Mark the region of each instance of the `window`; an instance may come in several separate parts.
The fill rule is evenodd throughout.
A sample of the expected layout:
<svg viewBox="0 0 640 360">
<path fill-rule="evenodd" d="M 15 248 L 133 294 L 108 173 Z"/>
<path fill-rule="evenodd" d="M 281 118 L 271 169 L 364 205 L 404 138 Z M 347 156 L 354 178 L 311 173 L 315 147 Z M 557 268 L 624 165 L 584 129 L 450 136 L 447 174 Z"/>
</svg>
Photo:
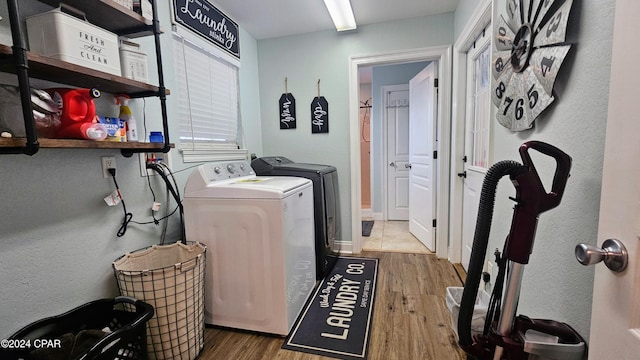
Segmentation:
<svg viewBox="0 0 640 360">
<path fill-rule="evenodd" d="M 490 50 L 487 44 L 482 51 L 473 59 L 474 72 L 473 81 L 473 86 L 471 99 L 472 113 L 472 136 L 473 150 L 471 153 L 471 165 L 487 169 L 489 160 L 490 111 L 490 104 L 491 106 L 489 87 L 490 62 L 489 53 Z"/>
<path fill-rule="evenodd" d="M 173 41 L 173 46 L 176 86 L 175 92 L 177 99 L 176 104 L 179 127 L 180 148 L 185 162 L 192 162 L 216 160 L 233 160 L 246 158 L 246 150 L 239 149 L 239 137 L 240 131 L 238 71 L 238 67 L 215 55 L 206 49 L 174 32 Z"/>
</svg>

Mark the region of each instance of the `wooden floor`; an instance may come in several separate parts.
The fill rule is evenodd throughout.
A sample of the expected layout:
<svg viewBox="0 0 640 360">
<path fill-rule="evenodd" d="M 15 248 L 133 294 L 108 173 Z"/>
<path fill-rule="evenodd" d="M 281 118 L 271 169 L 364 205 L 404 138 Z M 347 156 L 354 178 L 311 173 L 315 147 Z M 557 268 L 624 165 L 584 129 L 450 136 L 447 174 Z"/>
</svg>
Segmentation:
<svg viewBox="0 0 640 360">
<path fill-rule="evenodd" d="M 445 301 L 446 286 L 461 286 L 462 282 L 453 265 L 445 259 L 437 259 L 435 255 L 373 252 L 366 252 L 358 256 L 380 258 L 379 271 L 372 329 L 369 346 L 369 360 L 407 360 L 412 359 L 431 360 L 449 360 L 466 359 L 465 353 L 458 348 L 455 336 L 450 326 L 451 320 Z M 205 346 L 200 356 L 199 360 L 256 359 L 314 360 L 331 358 L 280 349 L 285 338 L 248 332 L 206 327 L 205 332 Z"/>
</svg>

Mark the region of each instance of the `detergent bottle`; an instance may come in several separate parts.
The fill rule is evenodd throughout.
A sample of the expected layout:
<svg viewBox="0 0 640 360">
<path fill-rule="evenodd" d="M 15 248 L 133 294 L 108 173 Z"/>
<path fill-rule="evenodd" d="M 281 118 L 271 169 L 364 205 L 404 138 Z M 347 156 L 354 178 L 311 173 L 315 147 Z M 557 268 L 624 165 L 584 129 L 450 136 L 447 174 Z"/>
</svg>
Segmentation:
<svg viewBox="0 0 640 360">
<path fill-rule="evenodd" d="M 119 118 L 125 121 L 126 125 L 126 133 L 127 141 L 138 141 L 137 127 L 136 122 L 131 110 L 128 105 L 128 101 L 130 100 L 130 97 L 126 95 L 117 95 L 117 102 L 120 106 Z"/>
<path fill-rule="evenodd" d="M 91 124 L 95 122 L 96 111 L 93 99 L 100 97 L 100 91 L 96 89 L 78 88 L 53 88 L 45 90 L 51 97 L 58 109 L 58 113 L 60 118 L 60 125 L 55 137 L 62 138 L 90 139 L 94 136 L 88 136 L 86 130 L 91 127 Z M 83 127 L 82 124 L 90 124 Z"/>
</svg>

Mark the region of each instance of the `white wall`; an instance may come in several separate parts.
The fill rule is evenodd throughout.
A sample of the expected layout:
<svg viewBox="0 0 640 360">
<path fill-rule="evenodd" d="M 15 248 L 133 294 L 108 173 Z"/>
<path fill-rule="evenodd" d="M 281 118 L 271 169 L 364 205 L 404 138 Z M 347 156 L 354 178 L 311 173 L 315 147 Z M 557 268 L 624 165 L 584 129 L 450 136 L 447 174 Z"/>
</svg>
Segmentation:
<svg viewBox="0 0 640 360">
<path fill-rule="evenodd" d="M 340 33 L 329 31 L 258 41 L 258 59 L 260 70 L 260 91 L 264 155 L 282 155 L 299 162 L 330 164 L 337 167 L 339 176 L 342 220 L 342 240 L 351 241 L 351 207 L 349 153 L 349 96 L 348 92 L 349 60 L 352 56 L 377 54 L 395 50 L 421 48 L 453 43 L 453 13 L 419 18 L 402 21 L 362 26 L 353 32 Z M 329 134 L 311 134 L 310 121 L 310 103 L 317 94 L 317 79 L 321 80 L 321 95 L 327 99 L 329 104 Z M 279 97 L 284 91 L 284 77 L 288 77 L 288 89 L 296 97 L 297 130 L 279 130 L 277 105 Z"/>
<path fill-rule="evenodd" d="M 92 300 L 116 295 L 116 288 L 111 262 L 126 252 L 159 243 L 160 228 L 154 225 L 130 225 L 124 238 L 115 237 L 123 216 L 122 206 L 108 208 L 102 199 L 114 189 L 112 180 L 102 178 L 101 155 L 116 156 L 117 178 L 129 212 L 135 221 L 148 221 L 152 199 L 146 179 L 141 177 L 137 157 L 125 158 L 116 150 L 70 149 L 62 150 L 42 149 L 35 155 L 0 155 L 0 195 L 2 199 L 0 225 L 3 232 L 0 243 L 0 338 L 5 338 L 27 324 L 47 316 L 57 315 Z M 257 152 L 261 148 L 260 109 L 258 102 L 257 42 L 241 28 L 241 113 L 246 130 L 244 143 L 249 150 Z M 169 1 L 159 1 L 160 19 L 164 32 L 162 45 L 166 86 L 171 90 L 173 83 L 172 59 L 170 39 Z M 149 129 L 160 128 L 160 112 L 158 99 L 149 98 L 146 102 Z M 10 44 L 10 32 L 5 1 L 0 6 L 0 43 Z M 177 151 L 172 151 L 174 168 L 178 170 L 187 169 L 176 174 L 181 192 L 192 164 L 183 164 Z M 37 13 L 51 8 L 31 0 L 19 2 L 24 13 Z M 177 137 L 172 96 L 168 95 L 168 106 L 171 142 L 177 142 Z M 169 225 L 169 239 L 179 240 L 179 229 L 176 215 Z M 152 182 L 157 198 L 164 202 L 164 186 L 154 178 Z M 155 71 L 153 51 L 148 49 L 150 67 Z M 138 112 L 138 129 L 142 129 L 142 113 Z M 136 100 L 135 108 L 141 111 L 142 101 Z M 153 41 L 147 38 L 138 40 L 146 44 Z"/>
</svg>

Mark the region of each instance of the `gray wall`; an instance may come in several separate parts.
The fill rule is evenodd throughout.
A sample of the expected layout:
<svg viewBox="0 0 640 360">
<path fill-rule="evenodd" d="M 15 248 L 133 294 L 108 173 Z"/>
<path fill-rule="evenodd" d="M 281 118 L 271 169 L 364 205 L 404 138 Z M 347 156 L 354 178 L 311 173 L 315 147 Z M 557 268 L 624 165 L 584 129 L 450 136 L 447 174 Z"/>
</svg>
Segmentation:
<svg viewBox="0 0 640 360">
<path fill-rule="evenodd" d="M 43 317 L 59 314 L 92 300 L 116 295 L 116 289 L 111 262 L 127 252 L 160 242 L 160 228 L 156 226 L 131 224 L 125 236 L 120 238 L 115 236 L 124 215 L 121 206 L 108 208 L 102 199 L 114 189 L 113 181 L 102 177 L 100 156 L 111 155 L 116 157 L 117 177 L 128 211 L 133 213 L 136 221 L 149 221 L 152 198 L 145 178 L 141 177 L 137 157 L 123 158 L 117 150 L 69 149 L 62 150 L 42 149 L 32 157 L 21 155 L 0 155 L 0 195 L 3 200 L 0 227 L 3 231 L 0 256 L 0 338 L 5 338 L 23 326 Z M 258 104 L 257 42 L 241 28 L 241 112 L 245 128 L 244 144 L 252 152 L 261 148 L 260 111 Z M 164 32 L 162 45 L 166 84 L 170 90 L 173 86 L 172 56 L 170 42 L 169 1 L 160 1 L 161 21 Z M 160 128 L 160 111 L 157 99 L 148 98 L 146 102 L 148 129 Z M 11 44 L 6 1 L 0 4 L 0 43 Z M 45 11 L 51 8 L 34 1 L 20 1 L 21 10 L 27 14 Z M 169 118 L 172 143 L 177 141 L 177 124 L 173 117 L 173 99 L 168 95 Z M 180 238 L 176 216 L 169 225 L 169 239 L 174 242 Z M 175 170 L 186 169 L 194 164 L 183 164 L 177 151 L 172 150 L 172 160 Z M 137 100 L 132 106 L 138 119 L 138 129 L 142 131 L 142 100 Z M 164 203 L 164 186 L 153 177 L 152 182 L 157 198 Z M 190 170 L 176 173 L 181 192 Z M 152 48 L 147 48 L 150 66 L 154 63 Z M 152 39 L 137 39 L 146 44 L 152 43 Z M 12 83 L 13 78 L 6 76 L 1 79 Z M 157 81 L 157 75 L 149 81 Z"/>
<path fill-rule="evenodd" d="M 382 212 L 382 204 L 383 194 L 382 183 L 383 165 L 383 132 L 384 128 L 383 124 L 384 102 L 382 98 L 382 86 L 393 85 L 408 84 L 410 79 L 427 66 L 430 62 L 416 62 L 416 63 L 392 65 L 378 66 L 373 67 L 372 80 L 372 102 L 373 106 L 371 119 L 372 131 L 372 207 L 374 214 Z"/>
<path fill-rule="evenodd" d="M 355 32 L 339 33 L 329 31 L 258 41 L 258 59 L 260 70 L 260 91 L 264 155 L 283 155 L 295 161 L 333 165 L 337 167 L 340 185 L 342 224 L 342 240 L 351 241 L 351 211 L 349 139 L 349 118 L 348 69 L 350 56 L 369 55 L 404 49 L 410 49 L 449 44 L 453 44 L 453 13 L 442 15 L 418 18 L 402 21 L 361 26 Z M 320 78 L 321 93 L 329 102 L 329 134 L 311 134 L 310 121 L 310 102 L 317 94 L 317 82 Z M 277 101 L 284 90 L 284 80 L 287 76 L 289 91 L 296 97 L 297 130 L 279 130 Z"/>
</svg>

